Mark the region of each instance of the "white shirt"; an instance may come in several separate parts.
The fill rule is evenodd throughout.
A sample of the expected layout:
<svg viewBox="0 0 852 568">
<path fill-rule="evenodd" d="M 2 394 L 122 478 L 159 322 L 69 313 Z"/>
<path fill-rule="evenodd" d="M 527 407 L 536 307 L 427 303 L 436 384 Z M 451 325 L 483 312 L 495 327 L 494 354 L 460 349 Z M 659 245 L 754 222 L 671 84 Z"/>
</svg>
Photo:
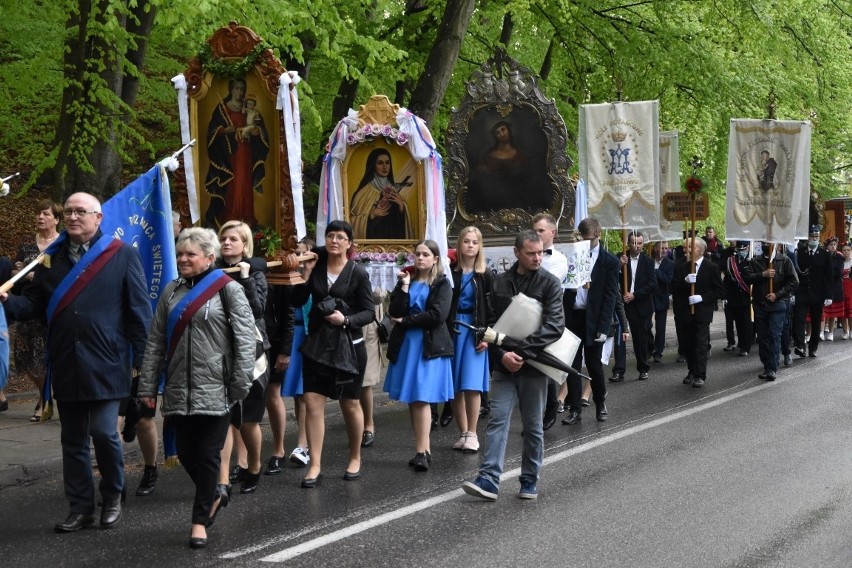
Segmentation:
<svg viewBox="0 0 852 568">
<path fill-rule="evenodd" d="M 634 293 L 635 282 L 636 274 L 638 266 L 639 257 L 638 254 L 636 258 L 630 257 L 629 258 L 630 265 L 631 269 L 631 274 L 630 293 Z"/>
<path fill-rule="evenodd" d="M 586 309 L 588 300 L 588 289 L 583 287 L 577 288 L 577 293 L 574 305 L 574 309 Z M 591 262 L 593 269 L 598 259 L 600 250 L 600 244 L 599 244 L 590 250 Z"/>
<path fill-rule="evenodd" d="M 543 254 L 541 267 L 558 278 L 564 289 L 567 285 L 568 263 L 566 256 L 551 246 L 548 250 L 552 250 L 551 254 Z"/>
</svg>

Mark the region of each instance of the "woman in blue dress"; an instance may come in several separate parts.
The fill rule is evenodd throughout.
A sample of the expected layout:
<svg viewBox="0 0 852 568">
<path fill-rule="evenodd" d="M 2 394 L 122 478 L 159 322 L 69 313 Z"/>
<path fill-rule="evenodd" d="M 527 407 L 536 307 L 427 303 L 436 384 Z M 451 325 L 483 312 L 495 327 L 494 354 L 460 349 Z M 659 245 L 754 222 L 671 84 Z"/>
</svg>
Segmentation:
<svg viewBox="0 0 852 568">
<path fill-rule="evenodd" d="M 456 329 L 452 322 L 458 320 L 481 328 L 491 323 L 490 297 L 492 274 L 487 267 L 482 246 L 482 235 L 478 228 L 470 226 L 460 230 L 456 251 L 458 261 L 452 273 L 453 283 L 453 295 L 448 323 L 454 332 L 454 355 L 452 360 L 454 388 L 453 410 L 460 432 L 460 437 L 452 449 L 474 454 L 480 449 L 476 431 L 480 410 L 482 393 L 488 393 L 490 372 L 486 342 L 475 343 L 473 331 L 463 327 Z"/>
<path fill-rule="evenodd" d="M 310 458 L 305 429 L 305 423 L 306 411 L 303 396 L 303 361 L 300 349 L 307 336 L 307 323 L 313 300 L 309 297 L 305 305 L 297 308 L 289 308 L 294 310 L 293 324 L 290 354 L 280 367 L 285 369 L 280 392 L 281 396 L 294 398 L 294 411 L 297 422 L 297 442 L 288 459 L 292 463 L 299 467 L 307 466 L 310 462 Z M 312 250 L 316 245 L 312 239 L 305 237 L 297 245 L 296 251 L 299 255 Z"/>
<path fill-rule="evenodd" d="M 450 283 L 442 271 L 438 246 L 433 240 L 426 240 L 416 244 L 414 271 L 404 270 L 398 274 L 398 282 L 391 295 L 389 313 L 395 324 L 388 343 L 387 356 L 390 362 L 385 381 L 385 389 L 391 399 L 408 403 L 414 432 L 416 455 L 408 464 L 417 472 L 427 471 L 431 462 L 430 442 L 431 414 L 429 403 L 444 402 L 453 398 L 452 363 L 453 346 L 446 320 L 450 311 L 452 292 Z"/>
</svg>

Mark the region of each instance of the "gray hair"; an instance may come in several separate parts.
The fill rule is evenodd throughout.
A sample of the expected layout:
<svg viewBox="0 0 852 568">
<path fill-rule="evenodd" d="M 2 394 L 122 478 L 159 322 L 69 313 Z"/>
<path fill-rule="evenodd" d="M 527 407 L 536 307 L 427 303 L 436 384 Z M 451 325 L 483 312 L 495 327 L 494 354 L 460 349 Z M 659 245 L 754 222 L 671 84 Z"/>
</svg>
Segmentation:
<svg viewBox="0 0 852 568">
<path fill-rule="evenodd" d="M 703 255 L 706 251 L 707 247 L 707 243 L 704 239 L 699 237 L 695 237 L 694 239 L 696 244 L 698 245 L 699 250 L 699 254 Z"/>
<path fill-rule="evenodd" d="M 205 256 L 213 254 L 215 259 L 220 258 L 220 244 L 216 232 L 209 228 L 191 227 L 183 230 L 177 238 L 176 249 L 180 249 L 187 242 L 198 247 Z"/>
</svg>

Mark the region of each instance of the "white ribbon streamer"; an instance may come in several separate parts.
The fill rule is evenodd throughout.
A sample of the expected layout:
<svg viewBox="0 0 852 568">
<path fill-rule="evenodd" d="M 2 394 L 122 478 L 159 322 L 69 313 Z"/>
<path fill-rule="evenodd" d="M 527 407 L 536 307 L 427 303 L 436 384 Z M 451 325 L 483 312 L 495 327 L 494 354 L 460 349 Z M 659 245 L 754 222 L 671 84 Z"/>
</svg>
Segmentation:
<svg viewBox="0 0 852 568">
<path fill-rule="evenodd" d="M 195 174 L 194 157 L 193 152 L 184 152 L 184 164 L 185 178 L 190 211 L 190 217 L 193 224 L 197 222 L 200 218 L 199 204 Z M 179 74 L 172 79 L 174 86 L 178 93 L 178 101 L 180 121 L 181 137 L 182 144 L 189 144 L 191 140 L 186 80 L 183 74 Z"/>
<path fill-rule="evenodd" d="M 296 71 L 290 71 L 282 74 L 279 80 L 279 85 L 276 108 L 282 111 L 288 158 L 296 231 L 297 240 L 302 239 L 306 234 L 306 227 L 304 215 L 301 145 L 301 132 L 298 95 L 296 85 L 302 80 Z M 289 87 L 292 83 L 292 93 Z"/>
</svg>

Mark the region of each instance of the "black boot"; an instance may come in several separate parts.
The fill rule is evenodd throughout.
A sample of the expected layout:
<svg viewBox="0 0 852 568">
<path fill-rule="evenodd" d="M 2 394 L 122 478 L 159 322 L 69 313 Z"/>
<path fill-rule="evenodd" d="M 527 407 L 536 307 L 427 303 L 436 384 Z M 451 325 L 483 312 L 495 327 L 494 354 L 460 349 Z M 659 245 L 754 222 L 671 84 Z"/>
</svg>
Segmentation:
<svg viewBox="0 0 852 568">
<path fill-rule="evenodd" d="M 143 497 L 151 495 L 154 492 L 156 483 L 158 478 L 158 471 L 156 466 L 146 466 L 135 495 Z"/>
</svg>

